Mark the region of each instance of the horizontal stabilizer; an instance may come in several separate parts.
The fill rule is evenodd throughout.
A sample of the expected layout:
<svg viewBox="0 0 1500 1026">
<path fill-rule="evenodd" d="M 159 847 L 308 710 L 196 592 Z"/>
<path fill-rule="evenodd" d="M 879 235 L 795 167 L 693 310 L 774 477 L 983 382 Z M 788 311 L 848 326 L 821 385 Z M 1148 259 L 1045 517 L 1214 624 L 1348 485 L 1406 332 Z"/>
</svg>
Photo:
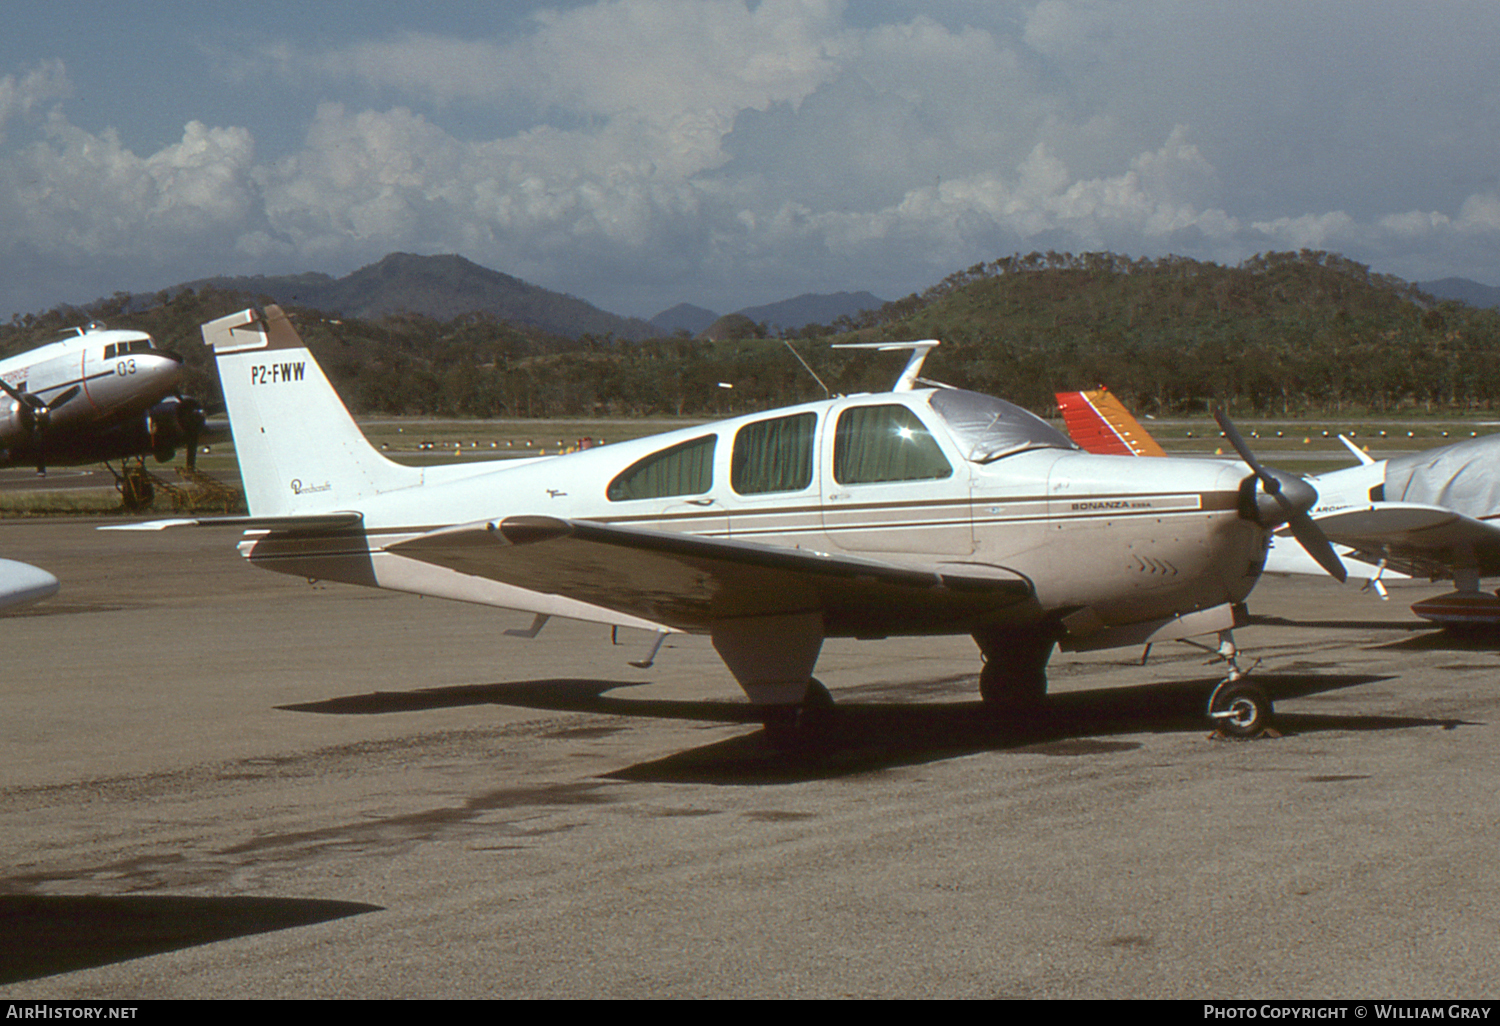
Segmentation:
<svg viewBox="0 0 1500 1026">
<path fill-rule="evenodd" d="M 258 530 L 313 532 L 330 532 L 357 529 L 362 525 L 362 515 L 358 512 L 345 511 L 323 514 L 272 516 L 236 516 L 193 518 L 178 518 L 104 526 L 97 529 L 108 531 L 154 531 L 178 527 L 213 527 Z"/>
</svg>

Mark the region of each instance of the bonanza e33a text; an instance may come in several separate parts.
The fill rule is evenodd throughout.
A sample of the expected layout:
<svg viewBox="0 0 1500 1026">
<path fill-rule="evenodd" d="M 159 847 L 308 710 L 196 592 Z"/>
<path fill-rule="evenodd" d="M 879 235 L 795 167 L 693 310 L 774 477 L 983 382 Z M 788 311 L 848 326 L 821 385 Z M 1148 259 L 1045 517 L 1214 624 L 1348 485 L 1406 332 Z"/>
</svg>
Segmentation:
<svg viewBox="0 0 1500 1026">
<path fill-rule="evenodd" d="M 245 529 L 240 549 L 253 564 L 280 572 L 528 611 L 634 628 L 707 634 L 732 675 L 771 726 L 828 697 L 812 676 L 824 638 L 968 634 L 983 655 L 979 689 L 986 703 L 1021 710 L 1043 699 L 1051 651 L 1147 644 L 1217 631 L 1226 643 L 1263 565 L 1269 533 L 1281 523 L 1304 521 L 1317 493 L 1293 476 L 1221 462 L 1090 455 L 1038 417 L 1001 399 L 917 379 L 920 363 L 936 341 L 880 345 L 913 353 L 891 392 L 837 397 L 550 458 L 416 468 L 391 463 L 369 445 L 283 311 L 272 306 L 217 319 L 201 329 L 216 358 L 250 511 L 249 517 L 164 521 L 138 527 L 221 524 Z M 1258 732 L 1271 710 L 1265 695 L 1231 675 L 1210 700 L 1210 715 L 1231 732 Z"/>
</svg>

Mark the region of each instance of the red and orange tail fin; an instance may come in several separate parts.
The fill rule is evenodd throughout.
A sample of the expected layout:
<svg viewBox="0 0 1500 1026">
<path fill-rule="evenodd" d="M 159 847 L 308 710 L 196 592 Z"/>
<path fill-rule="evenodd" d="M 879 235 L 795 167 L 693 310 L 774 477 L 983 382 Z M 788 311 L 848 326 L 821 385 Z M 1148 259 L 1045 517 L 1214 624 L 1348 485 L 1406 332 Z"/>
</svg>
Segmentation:
<svg viewBox="0 0 1500 1026">
<path fill-rule="evenodd" d="M 1128 411 L 1121 402 L 1101 385 L 1097 390 L 1055 394 L 1070 436 L 1076 444 L 1090 453 L 1150 456 L 1166 456 L 1165 452 Z"/>
</svg>

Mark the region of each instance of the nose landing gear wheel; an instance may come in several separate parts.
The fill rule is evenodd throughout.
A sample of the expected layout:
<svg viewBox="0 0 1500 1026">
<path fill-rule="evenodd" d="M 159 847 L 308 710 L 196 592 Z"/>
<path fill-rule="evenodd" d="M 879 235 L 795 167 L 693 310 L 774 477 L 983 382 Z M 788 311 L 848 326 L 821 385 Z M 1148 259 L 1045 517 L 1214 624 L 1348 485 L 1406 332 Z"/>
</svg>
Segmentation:
<svg viewBox="0 0 1500 1026">
<path fill-rule="evenodd" d="M 1266 693 L 1253 685 L 1235 683 L 1217 690 L 1210 701 L 1209 716 L 1217 729 L 1231 737 L 1247 738 L 1260 734 L 1268 727 L 1274 712 L 1272 702 Z"/>
</svg>

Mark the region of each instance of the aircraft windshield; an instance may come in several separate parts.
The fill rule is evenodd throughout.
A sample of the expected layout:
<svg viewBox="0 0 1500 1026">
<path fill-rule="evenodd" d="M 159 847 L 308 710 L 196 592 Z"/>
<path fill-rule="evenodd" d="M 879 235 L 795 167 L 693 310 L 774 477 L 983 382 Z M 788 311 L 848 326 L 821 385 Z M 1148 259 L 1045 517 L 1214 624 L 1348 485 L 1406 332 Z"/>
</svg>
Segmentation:
<svg viewBox="0 0 1500 1026">
<path fill-rule="evenodd" d="M 973 462 L 986 463 L 1019 452 L 1038 448 L 1079 449 L 1067 437 L 1040 418 L 1017 405 L 984 394 L 958 389 L 939 389 L 930 396 L 930 405 L 941 416 L 965 451 L 966 458 Z"/>
</svg>

